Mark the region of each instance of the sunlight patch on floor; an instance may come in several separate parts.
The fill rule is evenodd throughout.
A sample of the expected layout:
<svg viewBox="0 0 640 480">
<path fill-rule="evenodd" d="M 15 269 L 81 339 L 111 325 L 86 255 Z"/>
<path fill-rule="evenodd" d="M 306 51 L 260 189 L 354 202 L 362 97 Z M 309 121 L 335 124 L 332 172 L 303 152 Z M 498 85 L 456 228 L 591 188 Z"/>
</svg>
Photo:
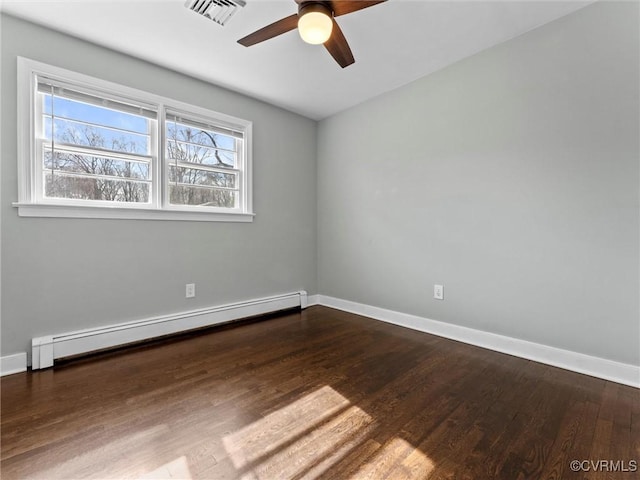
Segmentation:
<svg viewBox="0 0 640 480">
<path fill-rule="evenodd" d="M 368 428 L 374 423 L 372 418 L 358 407 L 351 405 L 348 400 L 330 387 L 325 386 L 286 406 L 256 422 L 224 438 L 224 445 L 235 466 L 243 476 L 243 480 L 269 480 L 280 478 L 314 477 L 313 472 L 326 469 L 339 460 L 350 450 L 364 440 Z"/>
<path fill-rule="evenodd" d="M 169 462 L 154 470 L 142 476 L 137 480 L 166 480 L 171 479 L 192 480 L 191 472 L 190 472 L 187 460 L 185 456 L 181 456 L 173 461 Z"/>
<path fill-rule="evenodd" d="M 384 444 L 351 478 L 354 479 L 375 479 L 383 477 L 386 478 L 418 480 L 426 479 L 435 467 L 434 463 L 423 453 L 408 442 L 400 438 L 395 437 Z"/>
<path fill-rule="evenodd" d="M 375 439 L 375 428 L 378 423 L 370 415 L 328 386 L 324 386 L 253 423 L 223 438 L 223 444 L 242 480 L 271 480 L 277 478 L 313 479 L 337 474 L 354 479 L 396 478 L 410 480 L 425 479 L 434 471 L 435 465 L 428 456 L 400 437 L 394 437 L 381 444 Z M 354 470 L 350 469 L 349 461 L 354 463 Z"/>
<path fill-rule="evenodd" d="M 224 438 L 224 446 L 232 459 L 235 467 L 239 469 L 257 460 L 261 457 L 276 451 L 289 442 L 296 441 L 326 419 L 350 405 L 349 401 L 329 387 L 325 386 L 282 408 L 266 416 L 262 419 Z"/>
</svg>

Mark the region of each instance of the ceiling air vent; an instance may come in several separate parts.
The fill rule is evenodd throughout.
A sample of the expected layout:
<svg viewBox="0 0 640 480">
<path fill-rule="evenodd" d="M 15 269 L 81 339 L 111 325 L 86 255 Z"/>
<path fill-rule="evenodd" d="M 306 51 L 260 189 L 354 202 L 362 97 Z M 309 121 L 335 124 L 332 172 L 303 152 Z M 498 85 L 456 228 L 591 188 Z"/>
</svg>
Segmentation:
<svg viewBox="0 0 640 480">
<path fill-rule="evenodd" d="M 246 1 L 242 0 L 187 0 L 185 6 L 191 10 L 223 26 L 228 22 L 238 9 L 246 5 Z"/>
</svg>

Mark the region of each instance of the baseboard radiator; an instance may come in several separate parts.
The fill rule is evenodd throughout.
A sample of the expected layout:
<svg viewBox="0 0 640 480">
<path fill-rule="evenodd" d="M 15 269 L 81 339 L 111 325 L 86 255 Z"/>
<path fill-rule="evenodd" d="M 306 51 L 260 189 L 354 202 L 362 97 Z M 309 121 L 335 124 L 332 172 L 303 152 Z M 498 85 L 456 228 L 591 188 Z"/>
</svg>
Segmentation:
<svg viewBox="0 0 640 480">
<path fill-rule="evenodd" d="M 41 369 L 53 366 L 54 360 L 104 349 L 210 326 L 226 323 L 245 318 L 298 307 L 307 308 L 307 291 L 297 292 L 231 304 L 161 316 L 108 326 L 33 338 L 32 343 L 32 370 Z"/>
</svg>

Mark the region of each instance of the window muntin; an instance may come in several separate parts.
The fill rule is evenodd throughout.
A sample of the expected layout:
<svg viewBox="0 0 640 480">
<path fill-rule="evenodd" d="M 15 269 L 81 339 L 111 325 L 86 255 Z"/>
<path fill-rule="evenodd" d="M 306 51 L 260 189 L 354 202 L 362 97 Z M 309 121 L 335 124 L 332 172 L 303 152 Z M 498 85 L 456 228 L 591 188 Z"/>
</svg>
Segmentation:
<svg viewBox="0 0 640 480">
<path fill-rule="evenodd" d="M 89 218 L 147 218 L 151 219 L 252 221 L 250 156 L 251 122 L 29 60 L 19 57 L 19 201 L 15 203 L 21 216 L 59 216 Z M 237 214 L 237 219 L 226 215 Z"/>
</svg>

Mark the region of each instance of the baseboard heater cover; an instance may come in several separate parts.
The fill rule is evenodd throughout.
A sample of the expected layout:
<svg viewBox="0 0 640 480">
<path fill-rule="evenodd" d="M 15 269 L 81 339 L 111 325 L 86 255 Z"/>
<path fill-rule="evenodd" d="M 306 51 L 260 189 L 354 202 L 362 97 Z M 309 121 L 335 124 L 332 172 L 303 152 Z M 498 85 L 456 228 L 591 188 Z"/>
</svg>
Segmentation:
<svg viewBox="0 0 640 480">
<path fill-rule="evenodd" d="M 228 322 L 257 315 L 266 314 L 297 307 L 307 308 L 307 291 L 297 292 L 208 308 L 149 318 L 136 321 L 54 335 L 32 338 L 32 370 L 41 369 L 53 366 L 55 359 L 62 358 L 149 339 Z"/>
</svg>

